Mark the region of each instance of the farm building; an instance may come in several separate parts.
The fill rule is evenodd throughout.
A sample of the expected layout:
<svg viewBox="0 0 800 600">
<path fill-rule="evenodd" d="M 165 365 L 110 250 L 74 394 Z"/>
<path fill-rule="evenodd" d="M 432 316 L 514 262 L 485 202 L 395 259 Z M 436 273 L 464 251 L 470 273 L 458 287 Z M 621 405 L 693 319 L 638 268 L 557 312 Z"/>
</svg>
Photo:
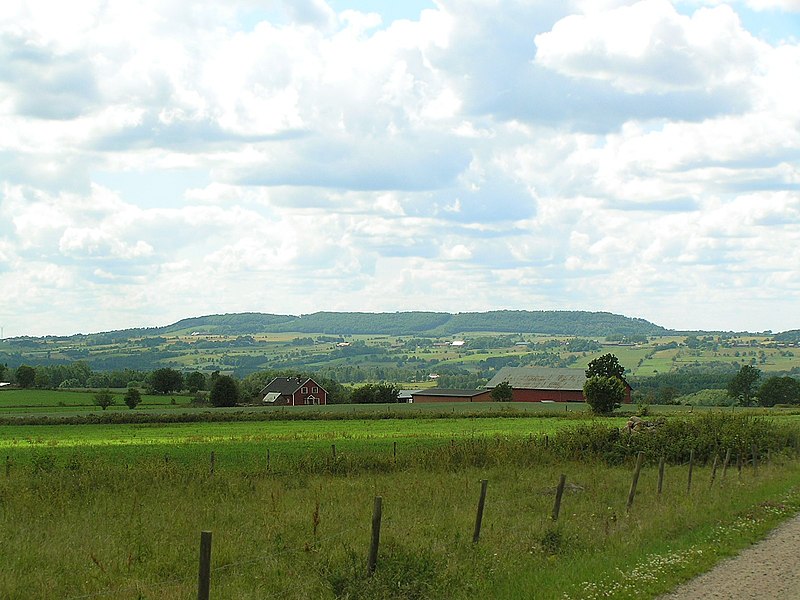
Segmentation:
<svg viewBox="0 0 800 600">
<path fill-rule="evenodd" d="M 411 403 L 448 402 L 485 402 L 492 401 L 491 392 L 488 390 L 474 390 L 454 389 L 430 388 L 428 389 L 411 391 Z"/>
<path fill-rule="evenodd" d="M 512 388 L 512 401 L 519 402 L 584 402 L 583 387 L 586 381 L 585 371 L 581 369 L 556 368 L 516 367 L 504 367 L 489 381 L 486 387 L 490 390 L 503 382 L 508 382 Z M 631 403 L 631 387 L 625 381 L 626 391 L 625 403 Z"/>
<path fill-rule="evenodd" d="M 259 392 L 263 403 L 277 405 L 293 406 L 304 405 L 327 405 L 327 391 L 312 379 L 305 377 L 276 377 Z"/>
</svg>

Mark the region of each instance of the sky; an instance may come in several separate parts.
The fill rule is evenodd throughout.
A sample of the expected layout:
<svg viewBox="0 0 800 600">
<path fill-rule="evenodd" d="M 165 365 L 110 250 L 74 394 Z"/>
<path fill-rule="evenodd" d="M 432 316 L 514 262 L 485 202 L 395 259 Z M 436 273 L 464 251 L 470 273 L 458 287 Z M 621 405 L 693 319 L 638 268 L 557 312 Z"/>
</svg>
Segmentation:
<svg viewBox="0 0 800 600">
<path fill-rule="evenodd" d="M 800 0 L 564 0 L 446 0 L 390 2 L 363 0 L 226 1 L 129 0 L 0 1 L 0 324 L 4 337 L 76 333 L 168 324 L 189 316 L 248 311 L 295 315 L 320 311 L 480 311 L 497 309 L 606 311 L 646 319 L 668 328 L 737 331 L 784 331 L 800 326 Z"/>
</svg>

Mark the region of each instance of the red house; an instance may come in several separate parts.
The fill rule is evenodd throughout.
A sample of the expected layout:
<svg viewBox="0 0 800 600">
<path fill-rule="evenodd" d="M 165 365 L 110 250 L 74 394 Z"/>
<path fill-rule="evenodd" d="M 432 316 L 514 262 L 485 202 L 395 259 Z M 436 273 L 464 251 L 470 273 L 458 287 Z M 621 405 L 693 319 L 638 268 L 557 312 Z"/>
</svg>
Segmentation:
<svg viewBox="0 0 800 600">
<path fill-rule="evenodd" d="M 259 392 L 263 403 L 275 405 L 293 406 L 306 405 L 326 405 L 328 392 L 311 378 L 296 376 L 298 377 L 276 377 Z"/>
<path fill-rule="evenodd" d="M 585 371 L 581 369 L 556 368 L 518 367 L 504 367 L 489 381 L 486 387 L 492 389 L 502 382 L 508 382 L 512 388 L 512 401 L 519 402 L 584 402 L 583 387 L 586 381 Z M 625 381 L 626 396 L 623 403 L 631 403 L 631 386 Z"/>
</svg>

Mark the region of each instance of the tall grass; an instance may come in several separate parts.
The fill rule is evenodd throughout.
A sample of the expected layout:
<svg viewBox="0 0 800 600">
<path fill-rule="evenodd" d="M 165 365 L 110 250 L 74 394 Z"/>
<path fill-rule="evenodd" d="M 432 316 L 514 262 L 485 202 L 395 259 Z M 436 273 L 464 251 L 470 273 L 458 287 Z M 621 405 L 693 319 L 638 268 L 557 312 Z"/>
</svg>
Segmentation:
<svg viewBox="0 0 800 600">
<path fill-rule="evenodd" d="M 624 512 L 631 472 L 627 456 L 646 443 L 618 437 L 610 427 L 590 433 L 605 442 L 579 443 L 583 435 L 574 430 L 544 437 L 473 437 L 422 442 L 393 457 L 389 446 L 338 442 L 335 459 L 328 443 L 273 454 L 269 469 L 262 447 L 240 443 L 106 448 L 13 449 L 8 477 L 0 466 L 0 596 L 5 599 L 52 598 L 187 598 L 196 594 L 198 532 L 213 530 L 212 596 L 219 598 L 651 598 L 756 538 L 774 524 L 800 508 L 800 469 L 792 452 L 775 452 L 756 474 L 748 467 L 739 479 L 734 468 L 710 486 L 710 467 L 695 466 L 692 492 L 686 492 L 687 469 L 678 455 L 667 469 L 663 496 L 656 495 L 656 470 L 651 464 L 644 469 L 631 513 Z M 663 438 L 678 445 L 685 435 L 700 435 L 709 449 L 721 438 L 705 433 L 736 431 L 757 440 L 780 433 L 777 425 L 746 419 L 730 422 L 690 423 Z M 366 561 L 373 496 L 384 496 L 382 543 L 376 576 L 366 576 Z M 480 479 L 490 480 L 480 544 L 471 543 Z M 549 519 L 559 473 L 566 473 L 568 484 L 558 524 Z M 211 475 L 208 452 L 213 447 L 217 461 Z M 655 444 L 646 451 L 660 457 Z"/>
</svg>

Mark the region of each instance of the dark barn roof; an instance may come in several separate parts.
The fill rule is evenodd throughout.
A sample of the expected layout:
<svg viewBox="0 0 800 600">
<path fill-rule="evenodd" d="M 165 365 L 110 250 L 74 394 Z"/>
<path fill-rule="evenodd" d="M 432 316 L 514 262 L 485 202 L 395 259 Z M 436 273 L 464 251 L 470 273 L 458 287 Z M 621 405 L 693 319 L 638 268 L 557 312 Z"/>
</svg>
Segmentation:
<svg viewBox="0 0 800 600">
<path fill-rule="evenodd" d="M 530 367 L 504 367 L 487 383 L 486 387 L 492 389 L 502 382 L 508 382 L 512 388 L 518 389 L 561 390 L 582 391 L 586 380 L 585 370 L 579 369 Z"/>
</svg>

